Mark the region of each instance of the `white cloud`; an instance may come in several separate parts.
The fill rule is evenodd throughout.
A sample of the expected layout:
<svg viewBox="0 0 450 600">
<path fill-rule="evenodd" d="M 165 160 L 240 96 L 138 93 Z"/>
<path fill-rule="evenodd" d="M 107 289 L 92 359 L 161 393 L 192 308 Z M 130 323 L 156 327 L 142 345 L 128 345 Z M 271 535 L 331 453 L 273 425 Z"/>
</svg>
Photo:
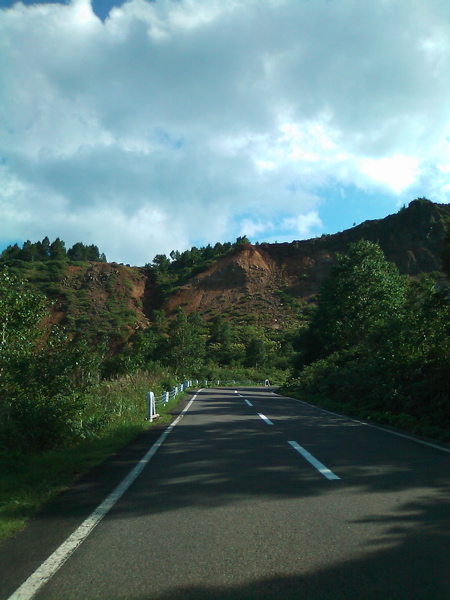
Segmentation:
<svg viewBox="0 0 450 600">
<path fill-rule="evenodd" d="M 450 6 L 445 0 L 364 2 L 315 0 L 156 0 L 132 0 L 113 10 L 104 24 L 96 17 L 88 0 L 75 0 L 70 4 L 16 5 L 0 12 L 0 161 L 3 184 L 0 193 L 0 221 L 3 225 L 3 239 L 37 239 L 47 235 L 98 244 L 112 261 L 145 263 L 158 253 L 192 244 L 230 240 L 239 235 L 275 235 L 284 229 L 303 237 L 320 226 L 329 186 L 358 185 L 363 203 L 365 192 L 391 193 L 393 203 L 406 201 L 413 192 L 448 202 L 450 151 Z"/>
<path fill-rule="evenodd" d="M 304 238 L 311 235 L 313 230 L 322 228 L 323 226 L 322 222 L 317 211 L 312 211 L 305 214 L 300 214 L 295 217 L 285 218 L 282 223 L 283 229 L 291 230 L 298 234 Z"/>
<path fill-rule="evenodd" d="M 240 223 L 240 236 L 246 236 L 252 240 L 255 240 L 255 236 L 257 236 L 262 233 L 266 234 L 269 232 L 273 231 L 275 227 L 273 223 L 269 221 L 256 221 L 249 218 L 244 218 Z"/>
<path fill-rule="evenodd" d="M 360 169 L 362 173 L 367 175 L 374 181 L 385 185 L 395 192 L 399 194 L 412 185 L 417 178 L 419 161 L 416 157 L 408 156 L 398 156 L 375 159 L 362 159 L 360 165 Z"/>
</svg>

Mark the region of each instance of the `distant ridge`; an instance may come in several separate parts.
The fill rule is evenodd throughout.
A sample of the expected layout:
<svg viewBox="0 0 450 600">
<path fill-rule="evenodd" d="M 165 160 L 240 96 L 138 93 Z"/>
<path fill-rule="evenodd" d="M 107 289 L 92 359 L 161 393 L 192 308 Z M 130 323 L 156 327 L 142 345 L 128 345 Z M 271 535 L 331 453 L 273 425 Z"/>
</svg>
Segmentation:
<svg viewBox="0 0 450 600">
<path fill-rule="evenodd" d="M 232 317 L 250 313 L 264 314 L 273 327 L 279 327 L 286 318 L 286 297 L 305 301 L 318 292 L 321 284 L 328 276 L 338 253 L 345 253 L 348 245 L 362 239 L 378 243 L 388 259 L 396 264 L 402 274 L 414 276 L 426 272 L 440 271 L 446 221 L 450 218 L 450 204 L 437 204 L 425 199 L 416 199 L 397 213 L 382 219 L 368 221 L 342 232 L 313 239 L 288 243 L 263 243 L 259 245 L 243 244 L 204 272 L 194 277 L 172 294 L 163 305 L 169 316 L 180 306 L 187 312 L 195 311 L 208 318 L 216 314 L 224 314 Z"/>
<path fill-rule="evenodd" d="M 168 290 L 158 283 L 157 271 L 151 266 L 139 267 L 96 261 L 71 262 L 50 260 L 29 262 L 13 259 L 2 262 L 13 273 L 47 295 L 51 303 L 51 314 L 47 320 L 49 326 L 60 322 L 74 335 L 81 333 L 94 342 L 106 336 L 113 350 L 119 349 L 139 330 L 145 329 L 153 322 L 155 310 L 163 311 L 171 318 L 180 307 L 186 313 L 196 312 L 208 321 L 219 315 L 226 320 L 257 324 L 275 329 L 298 325 L 305 307 L 311 302 L 336 261 L 336 255 L 346 252 L 348 245 L 362 239 L 379 243 L 387 259 L 396 264 L 402 274 L 413 276 L 441 270 L 446 224 L 450 218 L 450 204 L 437 204 L 421 197 L 396 213 L 379 220 L 371 220 L 339 233 L 318 238 L 287 243 L 264 243 L 252 245 L 242 238 L 218 259 L 209 261 L 207 268 L 196 267 L 192 275 L 179 280 L 183 283 Z"/>
</svg>

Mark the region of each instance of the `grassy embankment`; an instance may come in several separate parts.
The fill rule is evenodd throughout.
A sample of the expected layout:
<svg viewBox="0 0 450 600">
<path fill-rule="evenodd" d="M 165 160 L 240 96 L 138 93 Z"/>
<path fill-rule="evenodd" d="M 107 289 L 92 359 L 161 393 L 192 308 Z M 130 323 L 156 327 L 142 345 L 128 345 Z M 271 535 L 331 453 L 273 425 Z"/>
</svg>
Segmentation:
<svg viewBox="0 0 450 600">
<path fill-rule="evenodd" d="M 152 426 L 145 418 L 147 414 L 147 391 L 154 390 L 160 394 L 158 381 L 149 373 L 138 373 L 133 375 L 107 382 L 102 382 L 90 392 L 92 414 L 109 415 L 108 422 L 99 434 L 92 438 L 83 440 L 71 447 L 51 451 L 35 456 L 27 456 L 21 455 L 0 457 L 0 540 L 10 537 L 24 526 L 28 518 L 41 506 L 57 496 L 61 491 L 73 484 L 75 480 L 112 455 L 142 432 Z M 158 406 L 160 417 L 157 422 L 169 423 L 172 419 L 170 412 L 180 401 L 184 394 L 180 393 L 164 407 Z"/>
</svg>

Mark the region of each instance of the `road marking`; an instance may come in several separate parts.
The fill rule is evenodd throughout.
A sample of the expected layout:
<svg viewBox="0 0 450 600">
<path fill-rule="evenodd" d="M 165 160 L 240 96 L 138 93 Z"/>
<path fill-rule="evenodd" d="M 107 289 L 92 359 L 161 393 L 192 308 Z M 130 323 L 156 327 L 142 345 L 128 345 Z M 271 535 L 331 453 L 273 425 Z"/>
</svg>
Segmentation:
<svg viewBox="0 0 450 600">
<path fill-rule="evenodd" d="M 273 425 L 273 421 L 272 423 L 266 416 L 261 413 L 257 413 L 259 414 L 257 415 L 269 425 Z"/>
<path fill-rule="evenodd" d="M 361 423 L 370 427 L 377 429 L 390 434 L 395 435 L 420 444 L 448 453 L 450 453 L 450 449 L 423 440 L 404 434 L 394 431 L 386 429 L 380 425 L 380 426 L 369 423 Z"/>
<path fill-rule="evenodd" d="M 244 399 L 245 401 L 248 405 L 248 406 L 252 407 L 253 405 L 251 402 L 246 399 Z"/>
<path fill-rule="evenodd" d="M 315 458 L 306 450 L 295 441 L 288 441 L 289 444 L 296 450 L 307 460 L 323 475 L 330 480 L 339 480 L 340 478 Z"/>
<path fill-rule="evenodd" d="M 365 421 L 362 421 L 344 414 L 337 413 L 309 403 L 300 399 L 279 395 L 282 399 L 292 400 L 306 405 L 311 408 L 357 423 L 361 425 L 380 430 L 388 434 L 395 435 L 428 447 L 448 453 L 450 453 L 450 449 L 412 436 L 388 429 L 379 424 L 370 423 Z"/>
<path fill-rule="evenodd" d="M 31 600 L 40 589 L 44 586 L 88 536 L 94 528 L 115 504 L 135 480 L 163 443 L 169 434 L 193 404 L 201 388 L 193 397 L 177 418 L 163 433 L 140 461 L 113 491 L 94 511 L 56 550 L 7 600 Z"/>
</svg>

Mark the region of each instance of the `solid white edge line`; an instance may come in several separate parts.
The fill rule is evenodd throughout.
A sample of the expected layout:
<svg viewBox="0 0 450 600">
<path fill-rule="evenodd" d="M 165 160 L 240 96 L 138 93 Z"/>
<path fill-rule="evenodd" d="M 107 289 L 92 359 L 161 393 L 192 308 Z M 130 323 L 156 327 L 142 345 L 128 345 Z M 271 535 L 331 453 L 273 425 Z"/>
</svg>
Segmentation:
<svg viewBox="0 0 450 600">
<path fill-rule="evenodd" d="M 269 420 L 266 416 L 261 413 L 257 413 L 259 417 L 263 420 L 269 425 L 273 425 L 273 422 Z"/>
<path fill-rule="evenodd" d="M 330 480 L 340 480 L 341 478 L 334 473 L 319 461 L 306 450 L 295 441 L 288 441 L 289 444 L 296 450 L 325 477 Z"/>
<path fill-rule="evenodd" d="M 94 528 L 109 511 L 135 480 L 163 443 L 166 438 L 188 410 L 196 398 L 201 389 L 193 397 L 177 418 L 168 427 L 139 462 L 113 491 L 93 512 L 53 553 L 7 600 L 30 600 L 50 579 L 89 535 Z"/>
<path fill-rule="evenodd" d="M 310 407 L 332 415 L 346 419 L 356 423 L 376 429 L 384 432 L 390 434 L 407 439 L 414 442 L 448 453 L 450 453 L 450 449 L 415 437 L 388 429 L 387 429 L 381 425 L 377 425 L 356 419 L 349 416 L 334 412 L 312 404 L 297 398 L 293 398 L 276 394 L 280 397 L 302 403 Z"/>
</svg>

